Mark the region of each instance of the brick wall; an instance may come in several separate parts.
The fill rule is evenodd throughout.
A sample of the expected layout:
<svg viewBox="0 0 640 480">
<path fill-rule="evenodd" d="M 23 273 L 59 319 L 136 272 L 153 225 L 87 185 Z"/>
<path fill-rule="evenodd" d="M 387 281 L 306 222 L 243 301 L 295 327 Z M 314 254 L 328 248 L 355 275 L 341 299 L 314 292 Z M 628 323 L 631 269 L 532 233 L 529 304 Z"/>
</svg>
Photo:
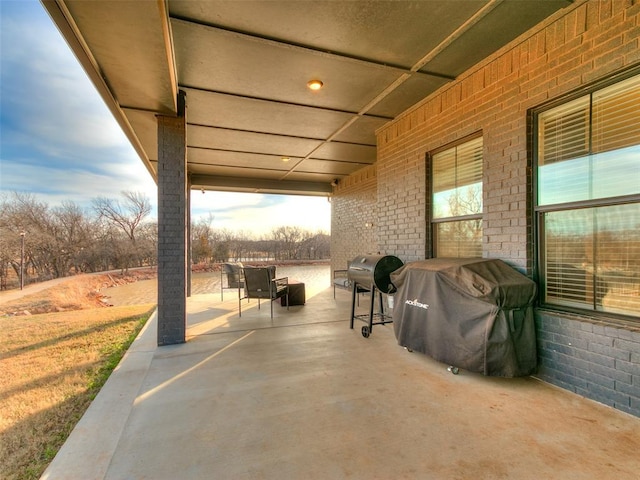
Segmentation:
<svg viewBox="0 0 640 480">
<path fill-rule="evenodd" d="M 632 0 L 597 1 L 575 2 L 421 102 L 378 131 L 376 247 L 379 251 L 396 255 L 406 262 L 426 258 L 430 241 L 428 228 L 430 211 L 425 153 L 477 132 L 482 132 L 484 144 L 483 197 L 483 256 L 490 258 L 500 258 L 529 276 L 533 275 L 534 259 L 532 165 L 528 149 L 530 138 L 528 115 L 530 109 L 629 67 L 640 65 L 640 3 Z M 540 344 L 540 377 L 586 396 L 611 405 L 640 416 L 639 398 L 640 378 L 627 372 L 613 387 L 606 374 L 598 374 L 596 370 L 611 373 L 610 359 L 606 355 L 596 356 L 585 371 L 594 373 L 588 382 L 578 375 L 569 376 L 557 366 L 567 363 L 567 358 L 559 356 L 545 337 L 554 324 L 567 327 L 567 339 L 580 339 L 577 333 L 591 328 L 593 345 L 611 344 L 629 347 L 627 360 L 618 359 L 622 373 L 628 365 L 640 370 L 640 360 L 630 347 L 637 345 L 637 332 L 629 338 L 622 338 L 628 330 L 611 327 L 596 328 L 597 324 L 567 318 L 559 313 L 546 312 L 537 315 L 539 335 L 545 341 Z M 333 220 L 332 233 L 338 239 L 332 247 L 332 256 L 339 257 L 345 244 L 343 237 L 354 223 L 348 209 L 333 209 L 341 217 Z M 334 208 L 347 201 L 357 205 L 358 189 L 355 185 L 335 191 Z M 565 355 L 578 361 L 581 356 L 577 349 L 569 349 Z M 361 193 L 363 203 L 369 203 L 371 191 Z"/>
<path fill-rule="evenodd" d="M 371 166 L 362 169 L 356 174 L 342 180 L 333 192 L 331 208 L 332 229 L 331 242 L 331 269 L 345 269 L 349 260 L 357 255 L 377 253 L 378 249 L 376 238 L 377 221 L 376 210 L 377 195 L 376 176 L 376 166 Z"/>
<path fill-rule="evenodd" d="M 378 223 L 378 238 L 380 250 L 397 256 L 405 261 L 424 259 L 426 254 L 426 210 L 428 203 L 426 199 L 425 150 L 419 146 L 401 142 L 388 142 L 385 147 L 379 146 L 378 159 L 385 157 L 385 161 L 378 161 L 378 197 L 377 201 Z"/>
<path fill-rule="evenodd" d="M 425 153 L 476 132 L 482 132 L 484 141 L 484 228 L 483 249 L 485 257 L 501 257 L 525 273 L 531 274 L 533 265 L 531 166 L 527 150 L 527 110 L 640 61 L 638 21 L 640 6 L 629 0 L 580 2 L 560 12 L 549 21 L 519 38 L 472 70 L 465 73 L 456 81 L 445 86 L 378 132 L 378 216 L 379 220 L 378 241 L 380 250 L 392 251 L 405 260 L 424 258 L 428 241 L 426 216 L 429 212 L 425 158 Z"/>
<path fill-rule="evenodd" d="M 536 317 L 538 336 L 539 370 L 538 377 L 548 382 L 634 415 L 640 416 L 640 328 L 636 330 L 599 324 L 585 318 L 557 315 L 552 312 L 538 311 Z"/>
</svg>

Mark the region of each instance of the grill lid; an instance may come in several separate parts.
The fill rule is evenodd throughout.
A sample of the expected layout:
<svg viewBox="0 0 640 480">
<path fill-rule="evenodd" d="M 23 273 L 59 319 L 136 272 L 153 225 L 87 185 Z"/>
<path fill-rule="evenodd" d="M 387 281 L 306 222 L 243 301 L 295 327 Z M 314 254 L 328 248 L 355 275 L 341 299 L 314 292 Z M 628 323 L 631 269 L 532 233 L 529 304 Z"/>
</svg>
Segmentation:
<svg viewBox="0 0 640 480">
<path fill-rule="evenodd" d="M 349 264 L 347 274 L 350 281 L 370 290 L 373 286 L 383 293 L 389 294 L 395 292 L 395 288 L 392 283 L 389 275 L 394 271 L 403 266 L 403 262 L 398 257 L 386 255 L 364 255 L 355 257 Z"/>
</svg>

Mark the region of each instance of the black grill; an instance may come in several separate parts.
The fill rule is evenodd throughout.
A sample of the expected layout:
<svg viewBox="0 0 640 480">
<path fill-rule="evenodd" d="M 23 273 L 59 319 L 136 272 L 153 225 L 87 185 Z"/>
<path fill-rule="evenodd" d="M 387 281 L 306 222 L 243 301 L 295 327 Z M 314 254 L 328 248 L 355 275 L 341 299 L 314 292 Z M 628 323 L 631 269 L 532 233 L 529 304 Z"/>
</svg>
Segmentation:
<svg viewBox="0 0 640 480">
<path fill-rule="evenodd" d="M 349 263 L 347 275 L 352 284 L 356 283 L 363 289 L 369 291 L 375 288 L 381 292 L 387 294 L 392 293 L 395 289 L 390 279 L 390 273 L 403 266 L 403 262 L 398 258 L 394 256 L 371 255 L 369 256 L 360 256 L 356 257 Z"/>
<path fill-rule="evenodd" d="M 365 338 L 369 337 L 374 325 L 384 324 L 392 322 L 390 315 L 385 314 L 384 309 L 382 294 L 393 294 L 395 290 L 390 278 L 390 274 L 403 266 L 403 262 L 398 258 L 394 256 L 372 255 L 368 256 L 357 256 L 348 265 L 347 275 L 352 287 L 352 303 L 350 327 L 353 330 L 355 318 L 369 323 L 361 328 L 362 334 Z M 360 292 L 370 292 L 370 307 L 368 315 L 355 315 L 356 299 Z M 379 312 L 374 314 L 374 306 L 377 290 L 379 294 Z M 380 320 L 374 322 L 374 316 Z"/>
</svg>

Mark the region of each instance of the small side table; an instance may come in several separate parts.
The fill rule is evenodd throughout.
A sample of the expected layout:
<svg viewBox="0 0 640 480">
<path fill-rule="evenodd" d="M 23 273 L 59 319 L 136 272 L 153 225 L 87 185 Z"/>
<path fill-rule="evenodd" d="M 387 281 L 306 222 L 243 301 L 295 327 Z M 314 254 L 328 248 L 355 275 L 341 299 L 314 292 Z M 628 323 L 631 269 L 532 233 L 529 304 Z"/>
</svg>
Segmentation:
<svg viewBox="0 0 640 480">
<path fill-rule="evenodd" d="M 289 291 L 288 292 L 289 306 L 305 305 L 306 300 L 305 283 L 293 280 L 289 280 L 288 287 Z M 287 306 L 287 301 L 286 297 L 281 297 L 280 300 L 282 306 Z"/>
</svg>

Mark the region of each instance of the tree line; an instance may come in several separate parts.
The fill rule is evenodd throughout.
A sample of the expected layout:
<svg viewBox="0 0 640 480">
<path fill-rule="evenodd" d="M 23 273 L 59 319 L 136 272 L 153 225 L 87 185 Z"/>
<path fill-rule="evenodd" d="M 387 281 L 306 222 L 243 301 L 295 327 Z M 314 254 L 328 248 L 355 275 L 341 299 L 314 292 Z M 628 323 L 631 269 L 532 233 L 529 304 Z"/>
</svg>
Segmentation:
<svg viewBox="0 0 640 480">
<path fill-rule="evenodd" d="M 0 289 L 13 288 L 20 280 L 21 271 L 25 283 L 43 281 L 84 272 L 95 272 L 157 265 L 157 220 L 150 218 L 151 206 L 150 199 L 140 192 L 124 191 L 119 198 L 93 198 L 90 209 L 84 209 L 70 200 L 54 207 L 41 202 L 32 194 L 11 192 L 0 196 Z M 328 259 L 330 254 L 330 236 L 323 232 L 311 232 L 298 227 L 280 226 L 256 240 L 250 232 L 235 232 L 230 230 L 213 228 L 213 215 L 191 223 L 191 253 L 192 263 L 208 265 L 221 262 L 263 260 L 275 261 Z"/>
<path fill-rule="evenodd" d="M 213 216 L 192 223 L 191 232 L 191 249 L 192 263 L 197 264 L 217 263 L 229 261 L 278 261 L 301 260 L 324 260 L 330 258 L 330 236 L 323 232 L 314 232 L 294 226 L 282 226 L 276 227 L 259 239 L 255 239 L 250 232 L 237 232 L 226 229 L 212 229 Z"/>
</svg>

